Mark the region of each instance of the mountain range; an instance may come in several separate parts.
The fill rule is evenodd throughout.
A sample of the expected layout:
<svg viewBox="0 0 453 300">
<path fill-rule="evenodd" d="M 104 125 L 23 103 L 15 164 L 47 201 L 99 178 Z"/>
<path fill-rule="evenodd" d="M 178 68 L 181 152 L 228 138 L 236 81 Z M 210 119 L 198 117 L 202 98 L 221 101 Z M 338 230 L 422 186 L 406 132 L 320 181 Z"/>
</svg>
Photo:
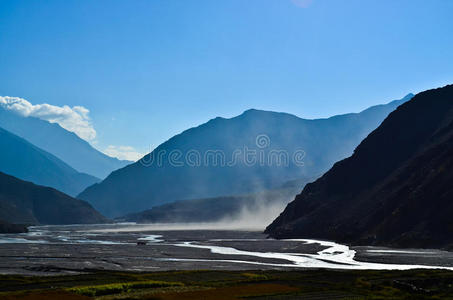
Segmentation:
<svg viewBox="0 0 453 300">
<path fill-rule="evenodd" d="M 1 150 L 0 161 L 0 171 L 19 178 L 23 180 L 30 181 L 36 184 L 52 187 L 70 195 L 75 196 L 87 187 L 101 180 L 90 175 L 78 172 L 55 156 L 33 145 L 27 141 L 1 128 L 0 129 L 0 146 Z"/>
<path fill-rule="evenodd" d="M 4 108 L 0 105 L 0 127 L 26 140 L 37 147 L 55 156 L 79 172 L 88 174 L 103 179 L 113 171 L 123 167 L 131 163 L 130 161 L 119 160 L 108 156 L 95 149 L 87 142 L 76 135 L 76 134 L 65 129 L 56 123 L 53 123 L 33 117 L 25 117 Z"/>
<path fill-rule="evenodd" d="M 381 125 L 375 130 L 357 147 L 352 156 L 336 163 L 329 171 L 316 181 L 305 186 L 303 190 L 275 221 L 265 229 L 270 236 L 278 238 L 311 238 L 332 240 L 345 243 L 369 245 L 381 245 L 395 247 L 453 248 L 453 88 L 453 84 L 445 87 L 426 91 L 418 94 L 389 115 Z"/>
<path fill-rule="evenodd" d="M 107 220 L 95 210 L 87 202 L 73 198 L 52 188 L 40 186 L 14 177 L 0 172 L 0 218 L 3 231 L 18 231 L 22 227 L 9 224 L 19 224 L 35 225 L 39 224 L 76 224 L 103 223 Z"/>
<path fill-rule="evenodd" d="M 330 118 L 310 120 L 302 119 L 290 114 L 256 110 L 249 110 L 236 117 L 229 119 L 219 117 L 197 127 L 189 129 L 173 137 L 137 162 L 115 171 L 99 184 L 95 184 L 84 191 L 78 197 L 89 202 L 102 213 L 110 217 L 116 217 L 178 200 L 208 198 L 230 195 L 237 195 L 253 193 L 267 189 L 275 189 L 288 180 L 312 178 L 321 174 L 330 168 L 334 162 L 349 156 L 362 139 L 375 129 L 390 112 L 414 95 L 410 94 L 403 98 L 385 105 L 374 106 L 361 112 L 335 116 Z M 282 164 L 277 163 L 276 153 L 286 156 L 286 161 L 281 159 Z M 245 153 L 255 153 L 255 159 L 251 164 Z M 295 161 L 295 154 L 300 154 L 301 161 Z"/>
</svg>

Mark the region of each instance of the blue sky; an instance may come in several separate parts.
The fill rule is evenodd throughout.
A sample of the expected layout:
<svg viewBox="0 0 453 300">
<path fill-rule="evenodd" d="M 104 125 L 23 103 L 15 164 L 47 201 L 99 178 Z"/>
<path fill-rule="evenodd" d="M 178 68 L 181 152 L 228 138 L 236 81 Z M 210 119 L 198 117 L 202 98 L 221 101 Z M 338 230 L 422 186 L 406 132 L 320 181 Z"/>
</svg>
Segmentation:
<svg viewBox="0 0 453 300">
<path fill-rule="evenodd" d="M 232 117 L 250 108 L 289 112 L 304 118 L 315 118 L 358 111 L 372 105 L 403 97 L 407 93 L 453 83 L 453 1 L 447 0 L 217 0 L 108 0 L 10 1 L 0 0 L 0 96 L 22 97 L 33 104 L 47 103 L 56 106 L 81 106 L 89 110 L 89 117 L 97 137 L 90 142 L 103 151 L 108 147 L 131 146 L 139 152 L 146 152 L 177 133 L 217 116 Z"/>
</svg>

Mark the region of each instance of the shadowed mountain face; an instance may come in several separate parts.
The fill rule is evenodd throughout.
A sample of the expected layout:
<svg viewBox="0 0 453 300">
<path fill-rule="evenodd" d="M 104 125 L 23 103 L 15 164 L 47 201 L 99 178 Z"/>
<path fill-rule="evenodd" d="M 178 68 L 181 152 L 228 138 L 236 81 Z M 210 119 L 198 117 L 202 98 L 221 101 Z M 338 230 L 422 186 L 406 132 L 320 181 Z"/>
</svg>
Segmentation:
<svg viewBox="0 0 453 300">
<path fill-rule="evenodd" d="M 386 120 L 359 145 L 352 156 L 335 164 L 326 174 L 313 183 L 307 185 L 302 192 L 265 231 L 272 236 L 279 238 L 309 238 L 328 239 L 346 243 L 369 244 L 403 247 L 443 247 L 452 248 L 453 242 L 453 85 L 427 91 L 419 94 L 390 114 Z"/>
<path fill-rule="evenodd" d="M 88 186 L 93 184 L 99 182 L 99 179 L 89 175 L 78 172 L 56 157 L 49 153 L 36 147 L 25 140 L 1 128 L 0 129 L 0 147 L 1 151 L 0 160 L 0 171 L 14 176 L 26 181 L 30 181 L 37 184 L 55 188 L 70 195 L 75 196 Z"/>
<path fill-rule="evenodd" d="M 27 226 L 20 224 L 13 224 L 0 220 L 0 233 L 24 233 L 28 231 L 27 228 Z"/>
<path fill-rule="evenodd" d="M 64 129 L 55 123 L 52 123 L 32 117 L 24 117 L 0 107 L 0 126 L 10 132 L 23 138 L 38 147 L 52 154 L 62 160 L 73 168 L 80 172 L 89 174 L 99 178 L 104 178 L 115 170 L 123 167 L 132 162 L 129 161 L 122 161 L 108 156 L 95 149 L 88 143 L 80 138 L 75 134 Z"/>
<path fill-rule="evenodd" d="M 23 224 L 79 224 L 102 223 L 107 220 L 83 200 L 75 199 L 52 188 L 45 187 L 36 185 L 30 182 L 23 181 L 0 172 L 0 220 L 10 223 Z"/>
<path fill-rule="evenodd" d="M 275 188 L 289 180 L 303 178 L 312 178 L 326 171 L 336 161 L 348 156 L 363 138 L 380 124 L 385 117 L 400 104 L 409 99 L 413 95 L 409 95 L 403 99 L 370 108 L 360 113 L 337 116 L 326 119 L 306 120 L 289 114 L 254 110 L 248 110 L 241 115 L 230 119 L 216 118 L 198 127 L 187 130 L 162 144 L 151 153 L 138 162 L 114 172 L 101 183 L 90 187 L 80 194 L 79 198 L 89 201 L 93 206 L 108 216 L 119 216 L 177 200 L 205 198 L 252 193 L 258 191 Z M 287 159 L 275 158 L 277 153 L 283 155 Z M 296 157 L 298 153 L 303 155 L 302 165 L 300 156 Z"/>
</svg>

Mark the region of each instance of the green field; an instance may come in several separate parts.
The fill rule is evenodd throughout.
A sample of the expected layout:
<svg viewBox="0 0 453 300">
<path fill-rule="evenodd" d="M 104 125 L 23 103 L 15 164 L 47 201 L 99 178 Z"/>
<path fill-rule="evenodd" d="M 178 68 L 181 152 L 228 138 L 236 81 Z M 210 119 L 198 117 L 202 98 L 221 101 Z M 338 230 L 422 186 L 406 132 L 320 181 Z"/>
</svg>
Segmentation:
<svg viewBox="0 0 453 300">
<path fill-rule="evenodd" d="M 66 276 L 34 276 L 0 275 L 0 299 L 138 299 L 305 299 L 453 299 L 453 272 L 433 270 L 389 271 L 347 271 L 325 270 L 308 270 L 306 271 L 252 271 L 248 272 L 230 271 L 183 271 L 144 273 L 110 272 L 96 271 L 85 274 Z"/>
</svg>

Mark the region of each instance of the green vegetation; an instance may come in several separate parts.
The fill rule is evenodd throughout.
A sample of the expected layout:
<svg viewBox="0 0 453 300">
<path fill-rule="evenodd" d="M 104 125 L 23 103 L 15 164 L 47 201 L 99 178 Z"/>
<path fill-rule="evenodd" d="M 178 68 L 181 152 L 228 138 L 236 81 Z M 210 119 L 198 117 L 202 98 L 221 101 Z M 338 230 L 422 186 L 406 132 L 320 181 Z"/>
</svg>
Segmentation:
<svg viewBox="0 0 453 300">
<path fill-rule="evenodd" d="M 242 273 L 241 275 L 245 277 L 250 281 L 260 281 L 267 280 L 268 278 L 267 276 L 263 274 L 249 273 Z"/>
<path fill-rule="evenodd" d="M 0 299 L 10 300 L 17 299 L 27 300 L 38 299 L 72 299 L 76 300 L 89 299 L 107 300 L 118 299 L 237 299 L 292 299 L 296 298 L 309 299 L 453 299 L 453 272 L 437 270 L 381 271 L 310 270 L 300 271 L 213 271 L 202 270 L 198 271 L 180 271 L 145 273 L 96 271 L 92 273 L 66 276 L 26 276 L 6 275 L 0 276 Z"/>
<path fill-rule="evenodd" d="M 140 282 L 122 283 L 116 283 L 100 285 L 76 287 L 68 289 L 66 290 L 68 291 L 83 295 L 92 297 L 106 295 L 124 293 L 128 293 L 136 289 L 141 289 L 161 287 L 179 286 L 183 286 L 183 283 L 174 282 L 152 281 L 138 281 Z"/>
</svg>

